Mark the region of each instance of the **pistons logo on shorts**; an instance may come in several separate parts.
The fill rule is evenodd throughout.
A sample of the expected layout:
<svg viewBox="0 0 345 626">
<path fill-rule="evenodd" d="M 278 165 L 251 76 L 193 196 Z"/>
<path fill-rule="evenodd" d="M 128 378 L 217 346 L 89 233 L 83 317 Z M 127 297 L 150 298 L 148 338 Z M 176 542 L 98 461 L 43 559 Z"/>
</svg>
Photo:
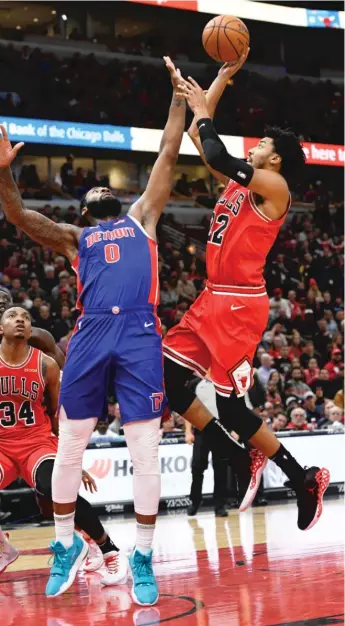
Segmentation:
<svg viewBox="0 0 345 626">
<path fill-rule="evenodd" d="M 152 411 L 156 413 L 160 411 L 161 411 L 162 405 L 164 398 L 164 394 L 161 392 L 156 392 L 158 393 L 153 393 L 150 397 L 152 404 Z"/>
</svg>

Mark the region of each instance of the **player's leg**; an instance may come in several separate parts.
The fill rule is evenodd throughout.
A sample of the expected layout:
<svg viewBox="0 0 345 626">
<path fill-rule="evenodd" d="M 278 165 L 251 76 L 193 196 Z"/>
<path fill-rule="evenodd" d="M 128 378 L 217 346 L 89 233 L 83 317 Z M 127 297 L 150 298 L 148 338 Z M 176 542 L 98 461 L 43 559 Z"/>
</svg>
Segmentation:
<svg viewBox="0 0 345 626">
<path fill-rule="evenodd" d="M 121 559 L 119 548 L 113 542 L 107 533 L 90 503 L 79 494 L 76 501 L 75 516 L 75 525 L 84 532 L 99 548 L 95 554 L 94 558 L 87 564 L 87 558 L 84 569 L 87 571 L 95 571 L 103 565 L 104 559 L 111 564 L 109 580 L 108 584 L 122 584 L 124 576 L 120 572 L 119 563 Z M 47 454 L 47 446 L 43 445 L 33 453 L 28 461 L 28 472 L 31 476 L 33 484 L 39 496 L 43 496 L 44 499 L 52 500 L 52 477 L 54 465 L 54 459 L 47 459 L 40 462 L 40 458 L 45 458 Z M 28 477 L 24 478 L 28 483 Z M 34 468 L 32 472 L 30 468 Z"/>
<path fill-rule="evenodd" d="M 237 397 L 234 392 L 230 397 L 217 396 L 217 405 L 221 421 L 229 428 L 235 430 L 243 441 L 247 441 L 278 465 L 289 479 L 296 493 L 299 512 L 298 519 L 298 527 L 302 530 L 306 530 L 312 527 L 318 520 L 322 512 L 322 498 L 328 486 L 330 478 L 329 471 L 325 468 L 314 467 L 303 468 L 273 433 L 268 428 L 256 414 L 247 407 L 243 397 Z M 240 506 L 240 510 L 244 510 L 249 506 L 245 499 Z"/>
<path fill-rule="evenodd" d="M 18 558 L 19 553 L 16 549 L 10 542 L 7 534 L 0 528 L 0 574 L 6 570 L 6 568 Z M 0 489 L 4 489 L 18 477 L 18 471 L 16 466 L 12 459 L 1 450 L 0 451 Z"/>
<path fill-rule="evenodd" d="M 83 322 L 71 339 L 60 392 L 59 431 L 58 449 L 52 477 L 52 489 L 56 540 L 52 545 L 54 561 L 45 595 L 54 596 L 63 593 L 73 582 L 77 571 L 88 552 L 87 544 L 80 536 L 74 533 L 76 502 L 81 482 L 83 454 L 98 420 L 102 415 L 107 390 L 109 353 L 109 331 L 112 321 L 111 316 L 97 316 L 90 318 L 83 318 Z"/>
<path fill-rule="evenodd" d="M 206 441 L 201 432 L 196 429 L 194 441 L 191 467 L 192 475 L 192 481 L 190 494 L 190 498 L 192 503 L 188 509 L 188 516 L 195 516 L 201 504 L 202 496 L 202 488 L 205 468 L 206 470 L 208 463 L 208 457 L 209 449 Z"/>
<path fill-rule="evenodd" d="M 148 315 L 137 314 L 129 315 L 126 325 L 132 335 L 140 328 L 140 339 L 133 350 L 133 338 L 126 336 L 127 332 L 123 333 L 122 342 L 118 344 L 118 356 L 116 361 L 115 392 L 121 408 L 121 420 L 133 466 L 133 490 L 136 521 L 136 544 L 129 561 L 133 579 L 132 596 L 135 602 L 141 605 L 152 605 L 157 602 L 159 595 L 157 583 L 152 566 L 152 545 L 160 497 L 161 482 L 159 456 L 160 423 L 166 404 L 164 389 L 161 338 L 156 330 L 155 323 L 149 326 L 144 326 Z"/>
</svg>

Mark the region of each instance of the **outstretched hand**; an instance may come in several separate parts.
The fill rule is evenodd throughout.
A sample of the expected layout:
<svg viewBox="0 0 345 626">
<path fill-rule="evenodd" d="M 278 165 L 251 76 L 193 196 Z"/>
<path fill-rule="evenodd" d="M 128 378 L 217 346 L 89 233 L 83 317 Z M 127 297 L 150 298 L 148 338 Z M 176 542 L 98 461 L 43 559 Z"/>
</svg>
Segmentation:
<svg viewBox="0 0 345 626">
<path fill-rule="evenodd" d="M 2 138 L 0 135 L 0 168 L 6 168 L 10 165 L 17 155 L 20 149 L 24 146 L 23 142 L 18 143 L 12 147 L 11 143 L 9 140 L 5 126 L 0 125 L 0 129 L 2 134 Z"/>
<path fill-rule="evenodd" d="M 208 117 L 206 94 L 202 88 L 199 85 L 192 77 L 188 77 L 188 81 L 183 79 L 181 80 L 178 86 L 178 90 L 177 95 L 185 98 L 189 106 L 194 113 L 195 114 L 201 115 L 201 117 Z"/>
<path fill-rule="evenodd" d="M 228 81 L 239 71 L 245 62 L 249 54 L 250 48 L 248 48 L 246 52 L 239 57 L 236 61 L 230 62 L 225 63 L 219 70 L 218 75 L 225 80 Z"/>
<path fill-rule="evenodd" d="M 170 74 L 172 84 L 175 91 L 177 90 L 178 86 L 182 79 L 181 73 L 179 69 L 177 69 L 169 56 L 164 56 L 163 58 L 166 66 Z"/>
</svg>

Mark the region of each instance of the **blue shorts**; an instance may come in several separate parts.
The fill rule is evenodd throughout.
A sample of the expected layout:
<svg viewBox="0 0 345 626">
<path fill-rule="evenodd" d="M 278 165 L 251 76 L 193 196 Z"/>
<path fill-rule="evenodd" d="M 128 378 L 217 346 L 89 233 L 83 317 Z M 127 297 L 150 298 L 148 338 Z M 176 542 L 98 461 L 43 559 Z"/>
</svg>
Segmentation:
<svg viewBox="0 0 345 626">
<path fill-rule="evenodd" d="M 156 328 L 157 319 L 151 307 L 138 307 L 134 309 L 121 310 L 119 314 L 89 311 L 78 320 L 75 332 L 70 341 L 61 385 L 59 405 L 64 407 L 68 418 L 75 419 L 97 418 L 102 419 L 107 418 L 107 397 L 110 389 L 114 389 L 120 407 L 122 424 L 139 420 L 146 420 L 161 417 L 167 404 L 164 392 L 162 346 L 162 339 Z"/>
</svg>

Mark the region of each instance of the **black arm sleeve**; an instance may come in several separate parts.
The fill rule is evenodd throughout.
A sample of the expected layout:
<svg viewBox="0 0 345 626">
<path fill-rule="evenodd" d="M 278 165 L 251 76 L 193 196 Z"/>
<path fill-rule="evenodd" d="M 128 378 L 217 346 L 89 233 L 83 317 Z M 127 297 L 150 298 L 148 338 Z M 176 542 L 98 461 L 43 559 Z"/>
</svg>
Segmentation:
<svg viewBox="0 0 345 626">
<path fill-rule="evenodd" d="M 215 170 L 230 178 L 245 187 L 249 185 L 254 173 L 253 167 L 245 161 L 234 157 L 228 153 L 224 144 L 218 135 L 214 127 L 212 120 L 208 118 L 202 118 L 197 122 L 200 138 L 207 163 Z"/>
</svg>

